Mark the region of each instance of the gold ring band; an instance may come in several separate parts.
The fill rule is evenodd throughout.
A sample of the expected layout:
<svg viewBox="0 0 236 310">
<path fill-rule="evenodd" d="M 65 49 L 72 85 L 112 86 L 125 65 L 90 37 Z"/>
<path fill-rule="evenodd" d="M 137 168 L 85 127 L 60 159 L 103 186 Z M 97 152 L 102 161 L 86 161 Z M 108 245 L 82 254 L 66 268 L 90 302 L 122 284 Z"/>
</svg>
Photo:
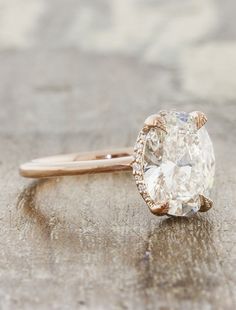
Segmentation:
<svg viewBox="0 0 236 310">
<path fill-rule="evenodd" d="M 62 176 L 77 175 L 109 172 L 122 171 L 132 171 L 133 152 L 133 148 L 122 148 L 122 149 L 77 153 L 62 155 L 53 156 L 36 159 L 33 160 L 20 166 L 20 174 L 25 177 L 32 178 L 42 178 Z"/>
</svg>

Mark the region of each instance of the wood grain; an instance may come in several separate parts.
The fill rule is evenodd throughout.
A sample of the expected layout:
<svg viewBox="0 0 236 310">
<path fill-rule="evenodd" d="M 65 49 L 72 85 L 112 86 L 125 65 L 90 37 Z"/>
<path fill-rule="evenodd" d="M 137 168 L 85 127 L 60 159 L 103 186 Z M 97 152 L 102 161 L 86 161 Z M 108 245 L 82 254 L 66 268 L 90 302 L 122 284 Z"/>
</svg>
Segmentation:
<svg viewBox="0 0 236 310">
<path fill-rule="evenodd" d="M 232 12 L 236 4 L 231 0 L 224 4 L 219 1 L 204 0 L 178 1 L 85 1 L 65 0 L 45 2 L 37 0 L 29 0 L 30 6 L 25 15 L 27 22 L 22 27 L 24 12 L 15 23 L 10 12 L 17 11 L 14 2 L 2 1 L 3 27 L 0 32 L 0 224 L 0 309 L 236 309 L 236 273 L 235 269 L 236 253 L 236 194 L 236 122 L 235 89 L 236 59 L 232 55 L 235 51 L 235 19 Z M 215 204 L 213 209 L 192 219 L 176 219 L 158 218 L 152 215 L 144 204 L 129 173 L 121 173 L 66 177 L 34 182 L 21 178 L 18 173 L 18 165 L 35 157 L 65 153 L 133 145 L 145 118 L 163 109 L 203 110 L 208 117 L 207 125 L 215 146 L 217 169 L 213 197 Z M 176 9 L 183 13 L 172 17 Z M 185 27 L 180 26 L 183 20 Z"/>
</svg>

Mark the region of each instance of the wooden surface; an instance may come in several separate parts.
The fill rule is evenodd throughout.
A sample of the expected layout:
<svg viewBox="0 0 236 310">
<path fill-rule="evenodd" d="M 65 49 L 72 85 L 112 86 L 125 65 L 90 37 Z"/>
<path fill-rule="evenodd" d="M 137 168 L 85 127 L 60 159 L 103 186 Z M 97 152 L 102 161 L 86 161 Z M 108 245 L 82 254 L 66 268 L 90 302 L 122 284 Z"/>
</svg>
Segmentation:
<svg viewBox="0 0 236 310">
<path fill-rule="evenodd" d="M 236 224 L 236 197 L 235 193 L 236 177 L 236 41 L 235 1 L 191 0 L 146 1 L 122 0 L 87 1 L 65 0 L 39 1 L 0 0 L 0 209 L 0 309 L 161 309 L 236 309 Z M 214 143 L 217 161 L 216 180 L 213 195 L 215 203 L 214 209 L 189 220 L 158 218 L 152 215 L 144 204 L 129 173 L 60 178 L 37 182 L 26 180 L 17 175 L 19 164 L 32 158 L 66 152 L 83 151 L 132 145 L 145 117 L 160 110 L 172 108 L 183 110 L 203 110 L 208 116 L 208 128 Z"/>
</svg>

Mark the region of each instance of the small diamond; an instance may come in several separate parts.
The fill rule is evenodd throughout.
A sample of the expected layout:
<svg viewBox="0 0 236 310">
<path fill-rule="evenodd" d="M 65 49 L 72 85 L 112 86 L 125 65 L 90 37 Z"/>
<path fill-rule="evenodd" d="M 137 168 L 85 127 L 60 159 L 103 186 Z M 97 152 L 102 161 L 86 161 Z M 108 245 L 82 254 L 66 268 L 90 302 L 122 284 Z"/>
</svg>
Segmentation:
<svg viewBox="0 0 236 310">
<path fill-rule="evenodd" d="M 142 132 L 139 134 L 138 141 L 142 143 L 143 142 L 145 141 L 147 135 L 143 132 Z"/>
<path fill-rule="evenodd" d="M 134 177 L 136 182 L 144 181 L 143 180 L 143 176 L 139 174 L 136 174 Z"/>
<path fill-rule="evenodd" d="M 141 151 L 142 150 L 144 145 L 142 144 L 144 143 L 138 142 L 135 144 L 134 151 L 136 152 L 137 151 Z"/>
<path fill-rule="evenodd" d="M 135 158 L 136 162 L 141 162 L 142 158 L 142 154 L 138 153 L 135 153 L 134 156 L 134 160 Z"/>
<path fill-rule="evenodd" d="M 136 162 L 133 164 L 133 172 L 136 173 L 141 173 L 142 172 L 142 168 L 140 164 Z"/>
<path fill-rule="evenodd" d="M 146 190 L 146 186 L 142 183 L 141 183 L 137 185 L 139 192 L 145 192 Z"/>
</svg>

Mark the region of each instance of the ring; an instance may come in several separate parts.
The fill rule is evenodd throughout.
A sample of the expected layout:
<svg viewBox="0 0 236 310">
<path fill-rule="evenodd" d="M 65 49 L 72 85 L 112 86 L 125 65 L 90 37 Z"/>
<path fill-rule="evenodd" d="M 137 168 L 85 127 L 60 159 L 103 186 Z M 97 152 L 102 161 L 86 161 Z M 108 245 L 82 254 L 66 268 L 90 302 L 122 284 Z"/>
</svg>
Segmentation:
<svg viewBox="0 0 236 310">
<path fill-rule="evenodd" d="M 166 215 L 170 216 L 187 217 L 191 216 L 198 212 L 206 212 L 213 206 L 213 202 L 209 197 L 214 181 L 215 167 L 215 159 L 213 146 L 205 126 L 207 119 L 204 113 L 196 111 L 190 113 L 173 111 L 160 111 L 158 114 L 152 115 L 145 120 L 144 125 L 139 133 L 134 148 L 127 148 L 115 150 L 102 151 L 53 156 L 33 160 L 20 166 L 20 174 L 25 177 L 34 178 L 44 178 L 60 176 L 121 171 L 133 171 L 134 178 L 139 192 L 152 213 L 159 216 Z"/>
</svg>

